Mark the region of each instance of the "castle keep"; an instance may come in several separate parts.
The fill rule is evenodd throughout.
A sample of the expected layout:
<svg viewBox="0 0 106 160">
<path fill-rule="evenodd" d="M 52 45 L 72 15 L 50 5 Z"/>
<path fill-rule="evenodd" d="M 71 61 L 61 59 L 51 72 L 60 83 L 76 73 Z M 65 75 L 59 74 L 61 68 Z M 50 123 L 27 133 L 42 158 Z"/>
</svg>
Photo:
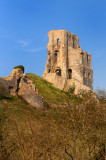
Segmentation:
<svg viewBox="0 0 106 160">
<path fill-rule="evenodd" d="M 70 86 L 75 85 L 75 91 L 77 94 L 80 89 L 88 90 L 93 89 L 93 71 L 91 67 L 91 54 L 87 54 L 87 52 L 82 50 L 79 44 L 79 40 L 78 36 L 65 30 L 52 30 L 48 32 L 49 42 L 46 48 L 48 48 L 47 55 L 48 56 L 46 65 L 45 70 L 43 74 L 43 78 L 50 82 L 54 84 L 54 86 L 63 90 L 68 90 Z"/>
</svg>

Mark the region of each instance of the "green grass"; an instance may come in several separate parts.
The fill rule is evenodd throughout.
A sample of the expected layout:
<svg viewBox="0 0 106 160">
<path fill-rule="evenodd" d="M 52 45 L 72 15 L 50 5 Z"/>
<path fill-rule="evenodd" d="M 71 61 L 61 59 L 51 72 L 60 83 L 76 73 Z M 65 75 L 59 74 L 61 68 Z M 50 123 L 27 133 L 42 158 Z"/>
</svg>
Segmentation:
<svg viewBox="0 0 106 160">
<path fill-rule="evenodd" d="M 70 103 L 71 102 L 75 104 L 80 104 L 82 101 L 83 100 L 79 97 L 70 93 L 66 92 L 63 91 L 54 87 L 53 85 L 42 78 L 34 74 L 29 73 L 28 75 L 27 73 L 27 77 L 33 81 L 39 92 L 42 97 L 43 95 L 44 100 L 48 102 L 49 103 L 54 104 L 52 103 L 58 104 L 62 104 L 66 102 L 66 103 Z"/>
</svg>

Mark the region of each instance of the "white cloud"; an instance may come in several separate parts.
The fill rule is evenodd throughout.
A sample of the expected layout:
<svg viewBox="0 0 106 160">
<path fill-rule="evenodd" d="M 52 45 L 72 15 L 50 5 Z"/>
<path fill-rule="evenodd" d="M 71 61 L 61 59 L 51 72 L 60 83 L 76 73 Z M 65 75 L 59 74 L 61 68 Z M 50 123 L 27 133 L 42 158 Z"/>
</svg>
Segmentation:
<svg viewBox="0 0 106 160">
<path fill-rule="evenodd" d="M 28 42 L 24 40 L 19 40 L 18 43 L 19 43 L 23 46 L 27 46 L 28 44 Z"/>
<path fill-rule="evenodd" d="M 46 49 L 46 45 L 44 46 L 43 46 L 36 48 L 32 48 L 27 41 L 23 40 L 19 40 L 18 43 L 21 44 L 20 50 L 25 52 L 32 53 L 33 53 Z M 19 48 L 19 47 L 18 46 L 18 48 Z"/>
</svg>

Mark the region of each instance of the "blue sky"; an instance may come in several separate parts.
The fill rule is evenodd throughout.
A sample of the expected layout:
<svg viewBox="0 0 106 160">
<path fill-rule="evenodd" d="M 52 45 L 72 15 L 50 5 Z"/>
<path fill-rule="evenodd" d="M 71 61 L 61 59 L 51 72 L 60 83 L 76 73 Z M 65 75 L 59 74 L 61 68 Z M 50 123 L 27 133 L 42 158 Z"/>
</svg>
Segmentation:
<svg viewBox="0 0 106 160">
<path fill-rule="evenodd" d="M 106 0 L 0 0 L 0 77 L 4 76 L 8 76 L 11 72 L 14 66 L 21 64 L 25 66 L 25 73 L 34 73 L 41 76 L 44 70 L 47 57 L 47 48 L 48 38 L 47 34 L 49 30 L 56 29 L 62 29 L 70 31 L 70 32 L 78 35 L 82 49 L 88 52 L 88 53 L 92 53 L 92 66 L 94 73 L 94 90 L 98 87 L 102 89 L 106 89 Z"/>
</svg>

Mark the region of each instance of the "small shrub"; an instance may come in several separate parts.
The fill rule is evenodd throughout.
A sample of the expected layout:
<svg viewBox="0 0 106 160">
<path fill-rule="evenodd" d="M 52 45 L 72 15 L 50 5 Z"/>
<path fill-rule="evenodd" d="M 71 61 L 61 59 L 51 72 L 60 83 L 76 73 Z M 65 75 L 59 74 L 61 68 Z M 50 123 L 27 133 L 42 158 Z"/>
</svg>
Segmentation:
<svg viewBox="0 0 106 160">
<path fill-rule="evenodd" d="M 45 109 L 49 109 L 50 107 L 49 103 L 45 101 L 44 102 L 44 107 Z"/>
<path fill-rule="evenodd" d="M 86 91 L 83 89 L 79 89 L 78 94 L 82 96 L 84 95 Z"/>
<path fill-rule="evenodd" d="M 68 91 L 68 93 L 72 93 L 72 95 L 75 91 L 75 83 L 73 83 L 72 87 L 70 84 Z"/>
<path fill-rule="evenodd" d="M 103 99 L 106 100 L 106 90 L 102 90 L 98 88 L 96 91 L 96 93 L 99 99 Z"/>
<path fill-rule="evenodd" d="M 100 147 L 99 145 L 99 151 L 98 152 L 94 157 L 95 160 L 105 160 L 105 144 L 103 142 L 103 145 L 102 143 Z"/>
<path fill-rule="evenodd" d="M 24 74 L 24 66 L 20 65 L 16 66 L 13 68 L 16 69 L 18 68 L 22 70 Z"/>
</svg>

